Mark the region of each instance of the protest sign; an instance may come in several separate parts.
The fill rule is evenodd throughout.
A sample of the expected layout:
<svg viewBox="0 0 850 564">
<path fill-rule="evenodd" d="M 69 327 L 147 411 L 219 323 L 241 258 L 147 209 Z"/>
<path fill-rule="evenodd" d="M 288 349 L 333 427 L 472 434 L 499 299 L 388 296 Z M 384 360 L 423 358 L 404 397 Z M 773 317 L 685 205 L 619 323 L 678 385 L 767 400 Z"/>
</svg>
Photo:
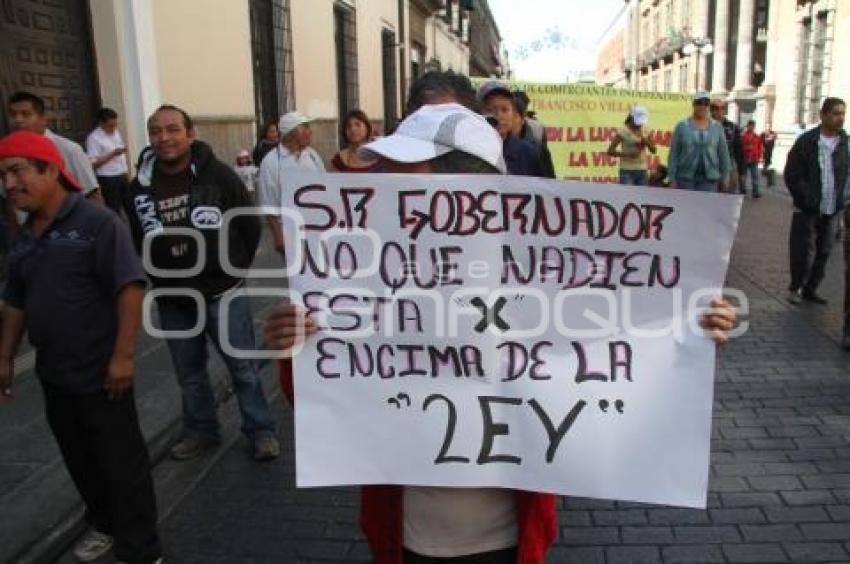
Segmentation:
<svg viewBox="0 0 850 564">
<path fill-rule="evenodd" d="M 290 175 L 283 182 L 283 222 L 293 302 L 303 306 L 321 327 L 295 356 L 297 485 L 392 484 L 444 486 L 496 486 L 573 495 L 702 507 L 706 499 L 715 347 L 697 326 L 700 308 L 720 293 L 739 214 L 741 198 L 727 195 L 561 182 L 533 178 L 480 175 Z"/>
<path fill-rule="evenodd" d="M 508 82 L 511 88 L 525 91 L 530 100 L 530 107 L 546 129 L 547 140 L 557 177 L 594 182 L 618 183 L 618 158 L 607 155 L 606 151 L 618 128 L 622 128 L 631 106 L 642 105 L 649 110 L 649 122 L 645 129 L 657 146 L 657 155 L 648 155 L 648 166 L 658 163 L 666 166 L 674 127 L 677 123 L 690 115 L 692 96 L 680 93 L 648 92 L 613 88 L 590 84 L 552 84 L 517 82 Z M 474 78 L 473 82 L 478 87 L 489 79 Z"/>
</svg>

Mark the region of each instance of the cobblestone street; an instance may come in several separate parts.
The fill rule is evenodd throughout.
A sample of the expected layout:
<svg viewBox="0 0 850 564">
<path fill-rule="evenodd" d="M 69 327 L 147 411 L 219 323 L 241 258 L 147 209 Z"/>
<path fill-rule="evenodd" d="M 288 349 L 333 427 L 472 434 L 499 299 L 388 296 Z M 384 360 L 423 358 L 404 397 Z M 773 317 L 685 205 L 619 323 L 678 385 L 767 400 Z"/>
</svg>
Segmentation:
<svg viewBox="0 0 850 564">
<path fill-rule="evenodd" d="M 839 350 L 843 281 L 840 245 L 834 251 L 823 292 L 830 300 L 829 306 L 790 306 L 782 296 L 787 282 L 787 235 L 792 207 L 786 197 L 772 192 L 760 200 L 746 200 L 727 285 L 743 290 L 750 300 L 749 331 L 718 355 L 709 502 L 707 510 L 692 510 L 564 497 L 560 506 L 561 535 L 548 560 L 558 563 L 683 562 L 850 562 L 850 355 Z M 161 528 L 171 563 L 368 562 L 369 551 L 357 527 L 358 497 L 355 489 L 294 490 L 292 412 L 278 401 L 277 406 L 285 448 L 283 457 L 265 466 L 249 461 L 243 439 L 234 439 L 177 504 L 170 499 Z"/>
</svg>

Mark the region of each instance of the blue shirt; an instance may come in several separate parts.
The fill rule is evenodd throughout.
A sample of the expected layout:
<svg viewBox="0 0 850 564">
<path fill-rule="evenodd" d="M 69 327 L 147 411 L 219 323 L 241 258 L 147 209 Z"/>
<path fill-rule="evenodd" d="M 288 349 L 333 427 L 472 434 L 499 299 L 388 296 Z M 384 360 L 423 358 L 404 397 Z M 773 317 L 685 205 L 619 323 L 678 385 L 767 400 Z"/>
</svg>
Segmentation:
<svg viewBox="0 0 850 564">
<path fill-rule="evenodd" d="M 36 372 L 41 380 L 66 393 L 85 394 L 101 392 L 109 361 L 113 352 L 118 326 L 116 297 L 122 288 L 131 283 L 144 283 L 145 275 L 128 230 L 116 214 L 107 208 L 88 202 L 79 192 L 68 195 L 60 210 L 42 235 L 36 236 L 31 227 L 31 219 L 24 225 L 20 235 L 13 244 L 8 257 L 8 279 L 4 297 L 7 305 L 23 311 L 29 338 L 36 351 Z"/>
</svg>

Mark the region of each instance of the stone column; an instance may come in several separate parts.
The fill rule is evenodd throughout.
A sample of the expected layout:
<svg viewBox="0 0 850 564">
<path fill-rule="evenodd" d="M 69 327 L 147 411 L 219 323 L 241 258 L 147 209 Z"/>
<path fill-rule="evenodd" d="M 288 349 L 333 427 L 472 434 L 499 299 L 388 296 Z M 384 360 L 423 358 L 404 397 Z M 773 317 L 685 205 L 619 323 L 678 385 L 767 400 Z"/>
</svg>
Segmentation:
<svg viewBox="0 0 850 564">
<path fill-rule="evenodd" d="M 779 45 L 780 40 L 779 33 L 779 24 L 780 12 L 779 8 L 780 0 L 771 0 L 769 5 L 768 22 L 768 38 L 765 69 L 765 79 L 763 84 L 766 86 L 775 86 L 776 82 L 778 68 L 778 61 L 780 52 Z"/>
<path fill-rule="evenodd" d="M 778 70 L 780 54 L 779 20 L 780 16 L 779 4 L 779 0 L 771 0 L 769 5 L 768 22 L 768 37 L 765 67 L 765 78 L 760 90 L 764 98 L 764 124 L 774 124 L 774 111 L 776 96 L 776 80 L 778 76 Z"/>
<path fill-rule="evenodd" d="M 709 32 L 708 25 L 710 18 L 710 14 L 711 4 L 710 0 L 698 0 L 694 3 L 691 15 L 692 28 L 694 31 L 693 35 L 698 38 L 705 40 L 709 39 Z M 708 87 L 707 83 L 708 69 L 708 55 L 701 53 L 697 55 L 698 65 L 698 72 L 695 68 L 696 75 L 698 79 L 695 84 L 695 90 L 706 90 Z"/>
<path fill-rule="evenodd" d="M 149 142 L 147 132 L 147 119 L 161 103 L 153 8 L 152 4 L 144 0 L 122 0 L 115 2 L 92 4 L 92 21 L 95 37 L 101 41 L 107 33 L 110 38 L 108 51 L 98 52 L 99 69 L 106 72 L 102 75 L 101 88 L 110 104 L 124 108 L 120 119 L 129 155 L 137 155 Z M 131 156 L 130 165 L 136 164 Z"/>
<path fill-rule="evenodd" d="M 631 13 L 631 5 L 627 3 L 626 10 L 626 23 L 624 27 L 623 38 L 623 55 L 625 67 L 630 68 L 633 64 L 633 54 L 632 43 L 634 35 L 633 33 Z"/>
<path fill-rule="evenodd" d="M 637 58 L 640 51 L 640 0 L 630 0 L 628 8 L 629 14 L 629 21 L 628 26 L 630 29 L 629 46 L 630 50 L 630 61 L 632 65 L 632 72 L 630 78 L 630 88 L 637 89 L 638 83 L 639 69 L 637 65 Z"/>
<path fill-rule="evenodd" d="M 713 65 L 712 71 L 713 75 L 712 84 L 712 89 L 715 93 L 722 94 L 726 94 L 726 86 L 725 82 L 727 63 L 728 26 L 729 12 L 729 0 L 718 0 L 716 5 L 714 38 Z"/>
<path fill-rule="evenodd" d="M 734 90 L 737 92 L 743 92 L 752 91 L 753 41 L 754 40 L 753 33 L 755 0 L 740 0 L 740 10 L 737 40 L 737 51 L 735 71 L 735 79 Z"/>
</svg>

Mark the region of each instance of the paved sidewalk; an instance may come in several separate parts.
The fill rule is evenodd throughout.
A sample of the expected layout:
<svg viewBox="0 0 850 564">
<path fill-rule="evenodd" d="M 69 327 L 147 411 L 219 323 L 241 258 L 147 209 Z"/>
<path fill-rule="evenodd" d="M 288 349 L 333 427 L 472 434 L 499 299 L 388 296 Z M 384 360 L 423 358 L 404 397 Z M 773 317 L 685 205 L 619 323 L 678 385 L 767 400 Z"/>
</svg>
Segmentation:
<svg viewBox="0 0 850 564">
<path fill-rule="evenodd" d="M 823 293 L 831 299 L 829 307 L 787 305 L 783 293 L 787 280 L 787 240 L 791 209 L 788 199 L 770 193 L 758 201 L 747 199 L 728 283 L 746 292 L 751 305 L 751 330 L 720 353 L 716 383 L 709 504 L 707 510 L 690 510 L 638 504 L 564 498 L 560 510 L 561 535 L 549 558 L 550 563 L 693 562 L 850 562 L 850 356 L 837 347 L 843 281 L 841 252 L 834 253 Z M 356 488 L 294 490 L 294 461 L 291 411 L 279 403 L 276 408 L 282 421 L 284 456 L 271 464 L 258 464 L 248 460 L 242 440 L 237 440 L 179 505 L 166 514 L 161 529 L 171 563 L 367 562 L 370 555 L 357 526 L 358 502 Z"/>
<path fill-rule="evenodd" d="M 788 247 L 789 229 L 793 207 L 785 186 L 776 186 L 764 197 L 758 200 L 747 199 L 743 212 L 734 248 L 732 269 L 772 296 L 784 301 L 790 280 Z M 843 323 L 844 270 L 843 251 L 843 242 L 836 239 L 827 269 L 827 274 L 819 292 L 830 301 L 828 307 L 805 304 L 797 307 L 799 313 L 812 325 L 839 342 Z"/>
<path fill-rule="evenodd" d="M 16 361 L 17 374 L 14 385 L 14 400 L 0 405 L 0 549 L 0 561 L 21 564 L 50 561 L 58 556 L 82 529 L 82 504 L 62 461 L 58 448 L 45 420 L 41 388 L 32 369 L 32 359 L 22 346 L 22 353 Z M 181 408 L 181 397 L 165 342 L 148 336 L 142 331 L 137 341 L 135 392 L 141 427 L 153 460 L 161 461 L 170 445 L 177 438 Z M 215 353 L 211 353 L 211 376 L 218 399 L 223 402 L 231 393 L 229 379 L 223 364 Z M 271 251 L 271 243 L 264 230 L 263 247 L 257 258 L 257 265 L 270 268 L 280 261 Z M 256 311 L 270 304 L 272 299 L 258 298 L 251 302 Z M 269 372 L 266 376 L 267 384 L 274 377 Z M 21 356 L 30 362 L 20 362 Z M 257 285 L 271 285 L 266 281 Z M 158 325 L 155 314 L 154 325 Z"/>
</svg>

